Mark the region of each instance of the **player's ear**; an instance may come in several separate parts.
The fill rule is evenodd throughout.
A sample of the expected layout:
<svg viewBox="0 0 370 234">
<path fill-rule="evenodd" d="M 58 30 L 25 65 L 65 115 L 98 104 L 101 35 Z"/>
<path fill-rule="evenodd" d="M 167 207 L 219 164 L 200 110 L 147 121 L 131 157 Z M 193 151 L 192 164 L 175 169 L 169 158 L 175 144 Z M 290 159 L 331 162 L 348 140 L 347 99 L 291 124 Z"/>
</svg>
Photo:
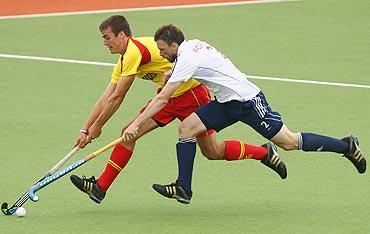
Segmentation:
<svg viewBox="0 0 370 234">
<path fill-rule="evenodd" d="M 170 46 L 171 49 L 178 50 L 176 49 L 180 46 L 176 43 L 174 42 L 172 42 Z"/>
<path fill-rule="evenodd" d="M 120 31 L 118 35 L 120 38 L 124 38 L 127 37 L 125 33 L 122 31 L 121 32 Z"/>
</svg>

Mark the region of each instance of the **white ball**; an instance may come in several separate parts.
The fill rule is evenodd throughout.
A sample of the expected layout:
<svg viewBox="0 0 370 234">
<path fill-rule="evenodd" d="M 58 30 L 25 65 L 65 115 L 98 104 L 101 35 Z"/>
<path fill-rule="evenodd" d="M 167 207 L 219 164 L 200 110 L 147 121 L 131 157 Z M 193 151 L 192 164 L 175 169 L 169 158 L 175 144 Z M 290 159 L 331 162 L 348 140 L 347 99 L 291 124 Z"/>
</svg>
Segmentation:
<svg viewBox="0 0 370 234">
<path fill-rule="evenodd" d="M 20 208 L 17 208 L 16 213 L 17 216 L 22 217 L 26 215 L 26 209 L 22 207 L 18 207 Z"/>
</svg>

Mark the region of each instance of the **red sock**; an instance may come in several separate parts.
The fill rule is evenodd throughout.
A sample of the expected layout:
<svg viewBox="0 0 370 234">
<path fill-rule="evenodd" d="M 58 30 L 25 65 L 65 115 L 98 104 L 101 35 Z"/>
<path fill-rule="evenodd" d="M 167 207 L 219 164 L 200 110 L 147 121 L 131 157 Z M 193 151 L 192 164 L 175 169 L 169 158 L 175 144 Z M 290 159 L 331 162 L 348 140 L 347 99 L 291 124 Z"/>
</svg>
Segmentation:
<svg viewBox="0 0 370 234">
<path fill-rule="evenodd" d="M 250 158 L 258 160 L 260 160 L 264 159 L 267 155 L 267 149 L 263 147 L 259 146 L 250 145 L 237 140 L 227 140 L 229 141 L 224 141 L 225 145 L 225 160 L 231 161 L 236 160 L 240 160 Z"/>
<path fill-rule="evenodd" d="M 115 179 L 123 168 L 125 167 L 129 160 L 132 154 L 132 152 L 120 144 L 119 144 L 114 147 L 109 160 L 105 168 L 105 169 L 99 178 L 97 182 L 103 192 L 106 192 Z"/>
</svg>

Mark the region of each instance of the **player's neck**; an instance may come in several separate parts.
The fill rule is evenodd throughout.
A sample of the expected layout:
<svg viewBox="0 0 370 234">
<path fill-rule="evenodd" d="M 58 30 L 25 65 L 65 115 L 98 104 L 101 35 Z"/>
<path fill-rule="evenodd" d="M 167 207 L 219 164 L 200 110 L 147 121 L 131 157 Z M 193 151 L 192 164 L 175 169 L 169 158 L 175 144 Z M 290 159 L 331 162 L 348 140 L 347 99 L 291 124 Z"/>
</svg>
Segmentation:
<svg viewBox="0 0 370 234">
<path fill-rule="evenodd" d="M 128 45 L 129 41 L 129 39 L 132 37 L 127 37 L 125 38 L 124 39 L 123 44 L 123 48 L 121 52 L 119 53 L 122 55 L 124 55 L 127 50 Z"/>
</svg>

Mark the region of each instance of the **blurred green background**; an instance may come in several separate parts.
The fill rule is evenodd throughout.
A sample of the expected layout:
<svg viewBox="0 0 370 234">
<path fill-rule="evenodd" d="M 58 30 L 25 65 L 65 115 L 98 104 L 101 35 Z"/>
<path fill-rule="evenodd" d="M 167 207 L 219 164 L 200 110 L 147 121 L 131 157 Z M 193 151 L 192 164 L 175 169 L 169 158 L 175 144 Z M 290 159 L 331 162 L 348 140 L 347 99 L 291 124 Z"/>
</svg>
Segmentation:
<svg viewBox="0 0 370 234">
<path fill-rule="evenodd" d="M 177 178 L 175 147 L 177 140 L 177 120 L 167 127 L 154 131 L 138 141 L 134 155 L 108 192 L 104 202 L 99 206 L 73 187 L 67 176 L 39 191 L 40 201 L 36 204 L 29 202 L 24 205 L 28 213 L 25 218 L 0 216 L 0 226 L 3 231 L 23 233 L 370 233 L 369 173 L 360 176 L 349 161 L 335 154 L 326 153 L 280 152 L 288 167 L 288 179 L 284 181 L 257 161 L 247 160 L 236 162 L 208 161 L 198 152 L 195 164 L 193 180 L 193 198 L 189 206 L 162 197 L 150 188 L 153 183 L 168 183 Z M 254 75 L 369 85 L 370 63 L 369 0 L 307 0 L 298 2 L 135 12 L 122 12 L 129 20 L 135 36 L 151 36 L 160 25 L 172 23 L 181 27 L 188 39 L 196 38 L 208 41 L 225 54 L 246 74 Z M 110 80 L 111 67 L 0 58 L 0 116 L 1 202 L 14 203 L 22 193 L 46 172 L 70 150 L 77 134 L 91 108 Z M 340 138 L 354 132 L 360 139 L 361 149 L 366 153 L 370 153 L 369 110 L 370 89 L 256 80 L 251 80 L 263 89 L 271 106 L 282 114 L 284 121 L 291 130 L 321 133 Z M 97 26 L 111 14 L 85 15 L 0 20 L 0 53 L 72 59 L 114 63 L 118 60 L 104 47 Z M 155 93 L 156 85 L 137 79 L 119 110 L 104 128 L 102 136 L 87 148 L 77 154 L 71 163 L 117 138 L 121 129 Z M 246 125 L 236 124 L 217 135 L 219 140 L 238 139 L 255 144 L 263 144 L 265 140 Z M 109 156 L 108 151 L 72 173 L 100 176 Z"/>
</svg>

